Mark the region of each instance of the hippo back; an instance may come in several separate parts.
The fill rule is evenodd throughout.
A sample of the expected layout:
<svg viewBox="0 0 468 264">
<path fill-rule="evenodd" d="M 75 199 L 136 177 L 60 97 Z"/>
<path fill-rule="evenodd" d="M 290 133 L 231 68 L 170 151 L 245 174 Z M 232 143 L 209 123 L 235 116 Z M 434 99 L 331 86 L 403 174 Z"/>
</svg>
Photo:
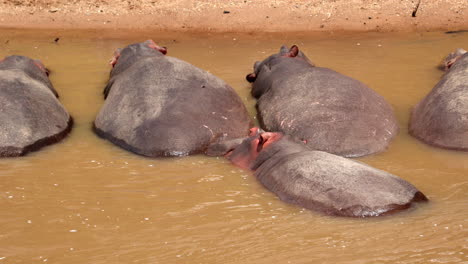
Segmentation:
<svg viewBox="0 0 468 264">
<path fill-rule="evenodd" d="M 175 58 L 164 56 L 150 56 L 139 60 L 110 80 L 111 89 L 103 107 L 95 120 L 95 132 L 120 146 L 135 153 L 151 157 L 162 156 L 181 156 L 203 152 L 210 142 L 221 135 L 226 139 L 246 136 L 251 122 L 245 107 L 233 89 L 220 79 L 190 64 Z"/>
<path fill-rule="evenodd" d="M 63 138 L 71 129 L 72 120 L 70 116 L 55 96 L 53 88 L 49 82 L 44 83 L 36 78 L 31 78 L 30 74 L 20 69 L 0 69 L 0 157 L 20 156 L 25 154 L 30 151 L 36 150 L 43 146 L 56 142 Z"/>
<path fill-rule="evenodd" d="M 267 154 L 270 158 L 263 158 L 261 153 L 258 158 L 263 159 L 255 172 L 256 177 L 268 189 L 278 195 L 281 200 L 330 215 L 342 216 L 361 217 L 377 216 L 394 212 L 410 207 L 413 202 L 424 201 L 428 199 L 412 185 L 406 181 L 392 174 L 373 168 L 362 163 L 324 152 L 306 150 L 300 151 L 297 147 L 291 152 L 283 149 L 292 143 L 286 143 Z"/>
<path fill-rule="evenodd" d="M 359 81 L 343 75 L 326 68 L 315 67 L 302 60 L 287 58 L 281 58 L 283 62 L 273 66 L 267 76 L 260 74 L 254 84 L 254 90 L 256 85 L 265 85 L 270 86 L 258 101 L 257 106 L 263 128 L 268 131 L 278 131 L 295 136 L 307 142 L 307 146 L 314 150 L 320 150 L 347 157 L 354 157 L 367 155 L 384 151 L 390 142 L 396 135 L 398 131 L 398 125 L 391 106 L 382 97 Z"/>
<path fill-rule="evenodd" d="M 442 78 L 425 98 L 414 107 L 410 120 L 409 129 L 410 134 L 423 141 L 431 145 L 449 149 L 468 151 L 468 53 L 465 53 L 462 57 L 457 60 L 443 76 Z"/>
</svg>

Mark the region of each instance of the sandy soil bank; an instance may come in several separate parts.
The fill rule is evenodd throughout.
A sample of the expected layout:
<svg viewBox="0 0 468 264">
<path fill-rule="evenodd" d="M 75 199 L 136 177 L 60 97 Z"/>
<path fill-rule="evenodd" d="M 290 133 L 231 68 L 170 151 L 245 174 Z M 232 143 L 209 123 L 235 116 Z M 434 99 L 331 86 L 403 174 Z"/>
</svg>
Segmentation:
<svg viewBox="0 0 468 264">
<path fill-rule="evenodd" d="M 137 29 L 145 29 L 185 31 L 239 32 L 326 31 L 409 31 L 468 30 L 468 0 L 330 0 L 326 1 L 312 0 L 295 1 L 289 0 L 201 0 L 197 1 L 183 0 L 96 0 L 0 0 L 0 27 L 37 28 L 50 28 Z"/>
</svg>

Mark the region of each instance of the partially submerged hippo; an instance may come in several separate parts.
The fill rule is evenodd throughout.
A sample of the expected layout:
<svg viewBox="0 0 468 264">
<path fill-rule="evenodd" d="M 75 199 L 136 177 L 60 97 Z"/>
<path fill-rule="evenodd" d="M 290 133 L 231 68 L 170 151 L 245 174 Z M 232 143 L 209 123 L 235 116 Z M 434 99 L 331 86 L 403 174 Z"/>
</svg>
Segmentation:
<svg viewBox="0 0 468 264">
<path fill-rule="evenodd" d="M 13 55 L 15 56 L 9 56 L 0 61 L 0 157 L 13 157 L 25 155 L 28 152 L 37 150 L 44 146 L 58 142 L 70 132 L 73 122 L 71 117 L 67 112 L 57 98 L 58 94 L 52 85 L 48 77 L 48 72 L 44 66 L 40 61 L 31 59 L 27 57 Z"/>
<path fill-rule="evenodd" d="M 366 217 L 384 215 L 399 211 L 408 208 L 415 202 L 427 201 L 426 196 L 412 185 L 406 181 L 394 175 L 371 167 L 365 164 L 335 155 L 320 151 L 313 151 L 307 148 L 304 143 L 293 139 L 280 133 L 264 132 L 253 130 L 250 136 L 238 144 L 238 140 L 230 140 L 214 144 L 210 147 L 212 155 L 219 155 L 227 152 L 226 157 L 241 168 L 253 170 L 256 177 L 265 187 L 277 195 L 281 200 L 330 215 L 357 217 Z M 224 143 L 225 148 L 221 149 Z"/>
<path fill-rule="evenodd" d="M 452 52 L 444 58 L 442 62 L 439 66 L 439 69 L 446 71 L 464 54 L 467 52 L 467 51 L 462 48 L 459 48 Z"/>
<path fill-rule="evenodd" d="M 100 136 L 123 148 L 138 154 L 151 157 L 166 156 L 183 156 L 192 154 L 203 153 L 211 142 L 218 137 L 228 138 L 236 138 L 246 136 L 251 125 L 251 120 L 242 101 L 233 89 L 222 80 L 188 63 L 173 57 L 165 56 L 166 48 L 160 47 L 150 40 L 145 42 L 130 45 L 123 49 L 116 51 L 114 59 L 111 63 L 113 67 L 108 85 L 104 91 L 106 100 L 94 123 L 94 130 Z"/>
<path fill-rule="evenodd" d="M 362 83 L 358 81 L 326 68 L 315 67 L 303 53 L 294 45 L 289 49 L 285 46 L 281 47 L 280 52 L 272 55 L 263 61 L 254 63 L 254 72 L 246 76 L 248 82 L 253 82 L 252 95 L 258 99 L 257 106 L 261 127 L 268 131 L 282 132 L 304 140 L 311 149 L 320 150 L 347 157 L 354 157 L 363 156 L 384 151 L 390 142 L 396 135 L 398 131 L 398 125 L 391 106 L 382 97 Z"/>
<path fill-rule="evenodd" d="M 409 133 L 415 137 L 430 145 L 450 149 L 468 151 L 468 53 L 462 49 L 458 49 L 446 58 L 446 72 L 442 78 L 425 98 L 415 106 L 412 112 L 409 125 Z"/>
</svg>

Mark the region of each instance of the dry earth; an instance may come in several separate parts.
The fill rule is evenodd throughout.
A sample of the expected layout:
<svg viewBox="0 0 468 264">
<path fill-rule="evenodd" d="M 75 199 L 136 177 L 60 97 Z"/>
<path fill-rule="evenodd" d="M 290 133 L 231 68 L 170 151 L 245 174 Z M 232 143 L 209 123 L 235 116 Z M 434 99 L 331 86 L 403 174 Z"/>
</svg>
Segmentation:
<svg viewBox="0 0 468 264">
<path fill-rule="evenodd" d="M 309 0 L 296 1 L 288 0 L 234 0 L 230 1 L 216 0 L 201 0 L 197 1 L 183 0 L 100 0 L 96 1 L 84 0 L 0 0 L 0 27 L 21 28 L 69 28 L 150 29 L 180 31 L 245 32 L 322 31 L 408 31 L 468 30 L 468 0 L 331 0 L 327 1 Z"/>
</svg>

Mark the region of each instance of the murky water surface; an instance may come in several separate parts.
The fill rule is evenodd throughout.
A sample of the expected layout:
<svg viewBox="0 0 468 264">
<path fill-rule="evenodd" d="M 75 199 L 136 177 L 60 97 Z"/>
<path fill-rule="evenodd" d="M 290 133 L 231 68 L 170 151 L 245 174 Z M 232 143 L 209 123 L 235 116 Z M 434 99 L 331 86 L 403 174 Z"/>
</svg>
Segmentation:
<svg viewBox="0 0 468 264">
<path fill-rule="evenodd" d="M 468 48 L 468 34 L 451 35 L 434 33 L 400 35 L 396 34 L 252 35 L 199 35 L 165 34 L 157 32 L 108 32 L 0 30 L 0 57 L 13 54 L 25 55 L 42 60 L 52 71 L 51 79 L 60 95 L 60 99 L 75 119 L 75 125 L 70 136 L 60 143 L 21 158 L 0 160 L 0 263 L 310 263 L 468 263 L 468 153 L 441 150 L 421 143 L 407 134 L 407 126 L 410 110 L 437 82 L 442 74 L 435 67 L 442 57 L 458 47 Z M 253 118 L 255 101 L 249 94 L 249 85 L 243 77 L 252 70 L 253 63 L 278 50 L 281 43 L 296 44 L 318 65 L 332 68 L 362 81 L 382 95 L 393 105 L 402 129 L 386 153 L 360 159 L 371 165 L 398 175 L 414 184 L 428 196 L 431 202 L 409 211 L 386 217 L 369 219 L 353 219 L 328 217 L 283 203 L 261 186 L 249 172 L 236 168 L 222 158 L 211 158 L 200 156 L 165 159 L 148 159 L 125 151 L 95 136 L 90 127 L 103 101 L 102 92 L 110 70 L 108 62 L 116 48 L 150 38 L 168 49 L 168 55 L 178 57 L 215 74 L 233 86 L 246 104 Z"/>
</svg>

